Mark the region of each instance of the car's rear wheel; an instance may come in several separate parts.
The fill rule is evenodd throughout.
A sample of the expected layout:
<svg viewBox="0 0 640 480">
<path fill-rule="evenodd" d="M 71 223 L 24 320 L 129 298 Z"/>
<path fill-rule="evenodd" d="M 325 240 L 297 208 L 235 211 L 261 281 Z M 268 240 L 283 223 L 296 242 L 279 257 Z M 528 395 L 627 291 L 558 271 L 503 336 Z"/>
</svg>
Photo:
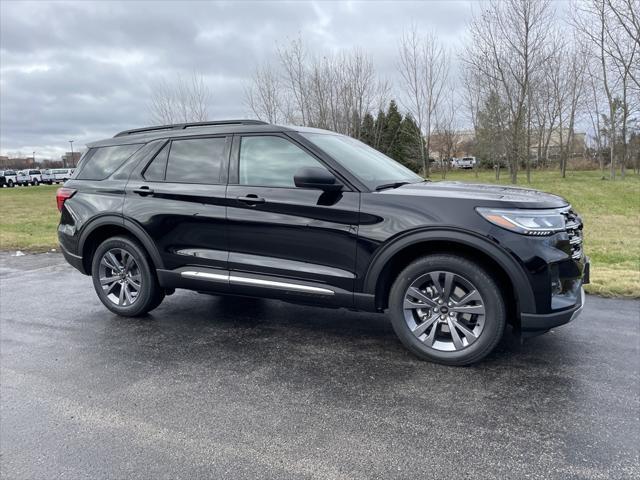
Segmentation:
<svg viewBox="0 0 640 480">
<path fill-rule="evenodd" d="M 36 179 L 35 178 L 32 182 L 33 186 L 37 186 L 39 185 L 39 181 Z"/>
<path fill-rule="evenodd" d="M 493 350 L 503 335 L 506 319 L 504 300 L 496 283 L 489 273 L 479 265 L 463 257 L 446 254 L 440 254 L 420 258 L 409 265 L 399 274 L 391 290 L 389 301 L 390 314 L 394 330 L 404 345 L 411 351 L 423 359 L 450 365 L 466 365 L 479 361 Z"/>
<path fill-rule="evenodd" d="M 9 180 L 7 184 L 9 188 L 13 188 L 14 186 L 14 182 L 11 180 Z"/>
<path fill-rule="evenodd" d="M 144 315 L 158 306 L 164 298 L 164 293 L 158 283 L 157 277 L 150 261 L 145 251 L 138 243 L 127 237 L 113 237 L 100 244 L 95 252 L 92 263 L 92 274 L 94 287 L 102 303 L 111 311 L 122 316 L 137 316 Z"/>
</svg>

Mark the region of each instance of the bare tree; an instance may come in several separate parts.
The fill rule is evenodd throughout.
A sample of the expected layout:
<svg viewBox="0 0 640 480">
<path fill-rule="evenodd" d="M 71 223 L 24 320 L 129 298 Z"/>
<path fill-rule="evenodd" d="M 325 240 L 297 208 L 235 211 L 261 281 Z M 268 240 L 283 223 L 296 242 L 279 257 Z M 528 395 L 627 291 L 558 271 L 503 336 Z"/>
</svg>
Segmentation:
<svg viewBox="0 0 640 480">
<path fill-rule="evenodd" d="M 455 95 L 453 89 L 448 90 L 445 100 L 436 113 L 435 120 L 435 126 L 433 136 L 437 141 L 437 150 L 439 154 L 442 169 L 441 173 L 443 179 L 445 179 L 451 159 L 456 152 L 460 139 L 460 130 L 456 113 L 458 110 L 458 106 L 455 101 Z"/>
<path fill-rule="evenodd" d="M 479 73 L 479 81 L 496 85 L 509 110 L 508 128 L 510 136 L 509 147 L 510 155 L 509 162 L 512 182 L 517 183 L 518 164 L 525 158 L 525 151 L 528 140 L 527 116 L 531 83 L 534 73 L 546 60 L 544 53 L 548 51 L 545 47 L 553 14 L 549 0 L 491 0 L 485 9 L 475 14 L 470 24 L 471 41 L 463 58 Z"/>
<path fill-rule="evenodd" d="M 251 85 L 246 88 L 245 93 L 245 101 L 256 117 L 261 120 L 276 124 L 280 122 L 286 114 L 281 96 L 282 87 L 279 77 L 270 64 L 265 64 L 255 70 Z"/>
<path fill-rule="evenodd" d="M 289 123 L 328 129 L 353 136 L 357 138 L 361 136 L 360 128 L 365 115 L 383 107 L 388 98 L 389 83 L 378 79 L 371 58 L 362 51 L 357 49 L 336 55 L 315 56 L 310 54 L 300 37 L 286 44 L 277 47 L 278 65 L 265 65 L 254 72 L 251 85 L 245 91 L 246 102 L 258 118 L 274 121 L 282 119 Z"/>
<path fill-rule="evenodd" d="M 404 33 L 401 39 L 399 51 L 399 67 L 404 95 L 403 105 L 413 117 L 421 134 L 425 136 L 424 147 L 421 153 L 421 157 L 424 176 L 430 176 L 429 154 L 431 146 L 431 137 L 435 124 L 435 114 L 442 101 L 444 89 L 448 82 L 450 65 L 450 56 L 433 31 L 421 36 L 414 25 L 409 31 Z"/>
<path fill-rule="evenodd" d="M 151 86 L 152 93 L 149 108 L 150 121 L 154 124 L 170 124 L 203 121 L 207 120 L 208 114 L 208 105 L 211 99 L 211 94 L 202 75 L 194 73 L 189 79 L 179 76 L 172 82 L 162 78 Z"/>
<path fill-rule="evenodd" d="M 637 38 L 638 2 L 634 0 L 590 0 L 573 5 L 574 15 L 573 22 L 579 32 L 591 46 L 593 55 L 599 60 L 599 75 L 608 105 L 608 114 L 605 120 L 608 139 L 610 162 L 610 179 L 616 179 L 617 147 L 619 140 L 622 152 L 621 167 L 621 176 L 624 177 L 627 159 L 628 123 L 631 110 L 630 82 L 637 86 L 639 44 Z"/>
<path fill-rule="evenodd" d="M 603 151 L 606 146 L 606 140 L 603 135 L 602 123 L 601 104 L 602 95 L 601 88 L 601 83 L 599 77 L 596 72 L 599 66 L 593 65 L 594 61 L 588 61 L 586 73 L 587 74 L 586 81 L 589 92 L 589 96 L 586 102 L 588 106 L 587 109 L 592 129 L 592 135 L 596 148 L 596 157 L 598 161 L 603 179 L 605 178 L 605 165 Z"/>
</svg>

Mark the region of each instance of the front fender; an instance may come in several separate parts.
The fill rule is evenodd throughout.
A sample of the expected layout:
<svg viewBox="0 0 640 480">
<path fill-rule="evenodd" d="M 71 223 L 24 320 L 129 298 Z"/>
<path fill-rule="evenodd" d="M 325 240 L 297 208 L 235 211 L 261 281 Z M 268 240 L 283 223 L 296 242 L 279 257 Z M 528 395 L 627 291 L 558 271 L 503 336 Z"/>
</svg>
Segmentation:
<svg viewBox="0 0 640 480">
<path fill-rule="evenodd" d="M 364 293 L 375 295 L 378 280 L 385 267 L 392 258 L 406 248 L 419 243 L 430 242 L 442 242 L 449 243 L 453 247 L 458 244 L 478 250 L 493 260 L 505 271 L 513 286 L 516 297 L 521 312 L 536 313 L 536 308 L 534 294 L 526 273 L 522 267 L 510 253 L 499 245 L 473 232 L 453 227 L 427 227 L 414 231 L 405 233 L 390 240 L 379 248 L 372 260 L 364 279 Z"/>
</svg>

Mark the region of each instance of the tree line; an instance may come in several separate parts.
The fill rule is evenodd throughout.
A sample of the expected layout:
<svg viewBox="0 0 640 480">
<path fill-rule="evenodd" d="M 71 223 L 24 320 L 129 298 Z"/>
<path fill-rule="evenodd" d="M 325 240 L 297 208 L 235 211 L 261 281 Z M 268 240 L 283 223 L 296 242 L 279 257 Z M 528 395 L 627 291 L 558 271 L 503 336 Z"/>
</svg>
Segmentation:
<svg viewBox="0 0 640 480">
<path fill-rule="evenodd" d="M 358 48 L 336 53 L 312 51 L 300 37 L 274 46 L 274 60 L 257 66 L 245 91 L 245 102 L 255 117 L 271 123 L 292 124 L 328 129 L 359 139 L 426 176 L 432 175 L 430 156 L 448 160 L 456 151 L 463 126 L 473 131 L 473 144 L 468 146 L 486 165 L 506 167 L 514 184 L 522 170 L 530 181 L 531 168 L 548 165 L 556 158 L 560 175 L 565 176 L 578 126 L 589 131 L 589 155 L 598 162 L 604 176 L 607 165 L 609 178 L 624 177 L 627 167 L 640 168 L 640 0 L 574 0 L 565 12 L 550 0 L 491 0 L 474 6 L 467 28 L 469 40 L 459 51 L 453 51 L 433 32 L 410 27 L 397 38 L 397 78 L 394 84 L 377 73 L 371 53 Z M 191 82 L 181 81 L 155 89 L 151 112 L 157 124 L 206 119 L 206 100 L 210 94 L 202 80 L 196 78 Z M 456 75 L 451 74 L 454 60 L 459 67 Z"/>
</svg>

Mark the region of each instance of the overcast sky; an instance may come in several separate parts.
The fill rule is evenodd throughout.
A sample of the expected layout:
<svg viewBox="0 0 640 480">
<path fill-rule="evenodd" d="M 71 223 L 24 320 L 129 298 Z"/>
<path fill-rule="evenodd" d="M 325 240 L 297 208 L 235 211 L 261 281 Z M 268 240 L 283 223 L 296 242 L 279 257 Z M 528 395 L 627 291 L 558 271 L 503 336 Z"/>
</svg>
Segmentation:
<svg viewBox="0 0 640 480">
<path fill-rule="evenodd" d="M 0 153 L 31 155 L 36 150 L 36 157 L 55 158 L 69 149 L 68 140 L 75 140 L 74 147 L 81 148 L 88 142 L 113 135 L 120 130 L 148 125 L 150 86 L 161 77 L 172 81 L 178 74 L 188 75 L 197 72 L 204 76 L 213 94 L 209 110 L 210 119 L 234 118 L 251 116 L 244 102 L 243 90 L 257 64 L 274 57 L 275 45 L 301 35 L 310 48 L 319 52 L 361 47 L 371 55 L 379 73 L 395 82 L 399 34 L 413 23 L 420 29 L 434 29 L 453 49 L 462 43 L 472 7 L 469 2 L 298 2 L 154 2 L 23 2 L 1 0 L 0 8 Z"/>
</svg>

